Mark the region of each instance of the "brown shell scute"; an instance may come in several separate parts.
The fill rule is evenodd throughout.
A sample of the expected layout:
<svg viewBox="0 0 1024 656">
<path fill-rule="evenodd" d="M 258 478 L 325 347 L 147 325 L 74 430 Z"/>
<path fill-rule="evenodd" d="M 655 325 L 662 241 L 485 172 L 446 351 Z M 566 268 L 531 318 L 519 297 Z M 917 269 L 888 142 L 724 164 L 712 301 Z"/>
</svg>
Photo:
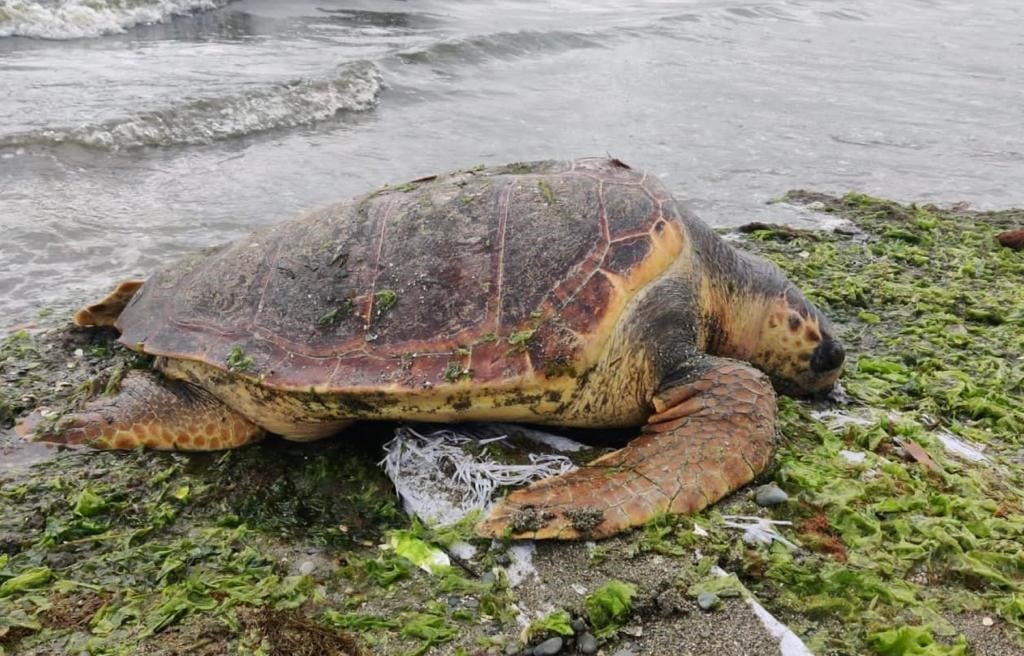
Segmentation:
<svg viewBox="0 0 1024 656">
<path fill-rule="evenodd" d="M 572 162 L 536 162 L 465 171 L 386 188 L 350 202 L 330 206 L 261 232 L 205 256 L 192 257 L 153 276 L 119 320 L 123 341 L 157 354 L 197 359 L 228 370 L 231 352 L 253 359 L 251 374 L 270 386 L 328 391 L 394 386 L 413 388 L 451 384 L 501 382 L 532 373 L 561 376 L 584 367 L 597 333 L 613 323 L 637 288 L 659 274 L 681 250 L 685 229 L 674 213 L 667 191 L 658 182 L 611 159 L 591 159 Z"/>
</svg>

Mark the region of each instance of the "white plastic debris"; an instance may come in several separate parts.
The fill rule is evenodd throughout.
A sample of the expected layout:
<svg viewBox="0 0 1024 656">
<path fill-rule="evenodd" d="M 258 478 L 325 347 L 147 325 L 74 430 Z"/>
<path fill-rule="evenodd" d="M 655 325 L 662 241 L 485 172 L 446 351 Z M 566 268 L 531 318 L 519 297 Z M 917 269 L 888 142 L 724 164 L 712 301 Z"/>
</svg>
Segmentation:
<svg viewBox="0 0 1024 656">
<path fill-rule="evenodd" d="M 725 527 L 744 530 L 743 539 L 746 543 L 754 545 L 770 545 L 773 541 L 777 541 L 791 549 L 797 549 L 797 545 L 782 536 L 775 527 L 782 525 L 789 526 L 792 522 L 780 520 L 774 520 L 753 516 L 735 516 L 729 515 L 723 517 Z"/>
<path fill-rule="evenodd" d="M 867 454 L 861 451 L 852 451 L 843 449 L 839 451 L 839 455 L 844 459 L 850 463 L 859 464 L 864 462 Z"/>
<path fill-rule="evenodd" d="M 751 608 L 769 634 L 779 642 L 779 649 L 782 656 L 814 656 L 802 641 L 791 629 L 776 618 L 769 612 L 749 593 L 745 592 L 744 596 L 746 602 Z M 720 577 L 726 577 L 730 574 L 718 566 L 711 568 L 711 573 Z"/>
<path fill-rule="evenodd" d="M 571 453 L 586 449 L 587 445 L 563 436 L 520 425 L 496 422 L 491 423 L 472 425 L 460 428 L 463 434 L 481 439 L 497 437 L 506 438 L 510 436 L 520 436 L 538 444 L 544 445 L 564 453 Z"/>
<path fill-rule="evenodd" d="M 751 596 L 745 600 L 760 620 L 765 629 L 779 642 L 779 649 L 782 656 L 814 656 L 802 641 L 789 627 L 782 623 L 772 615 L 755 599 Z"/>
<path fill-rule="evenodd" d="M 829 410 L 813 411 L 810 414 L 813 419 L 820 421 L 826 425 L 829 429 L 834 431 L 849 425 L 865 426 L 869 426 L 873 424 L 875 420 L 869 416 L 868 417 L 852 414 L 838 410 L 830 409 Z"/>
<path fill-rule="evenodd" d="M 406 511 L 431 524 L 444 525 L 455 523 L 475 510 L 485 511 L 491 503 L 494 492 L 499 487 L 524 485 L 532 481 L 568 472 L 576 468 L 568 457 L 555 454 L 529 454 L 526 464 L 511 464 L 479 458 L 468 452 L 466 447 L 506 439 L 506 434 L 480 439 L 473 438 L 474 432 L 445 429 L 423 435 L 410 427 L 400 427 L 392 440 L 384 446 L 385 456 L 381 464 L 394 484 Z"/>
<path fill-rule="evenodd" d="M 477 551 L 476 547 L 467 542 L 462 541 L 454 542 L 449 549 L 450 553 L 457 558 L 464 560 L 468 560 L 474 557 Z"/>
<path fill-rule="evenodd" d="M 533 556 L 536 550 L 535 542 L 531 541 L 522 541 L 516 543 L 508 549 L 507 554 L 511 561 L 510 565 L 506 568 L 506 573 L 508 577 L 510 585 L 514 587 L 518 585 L 529 577 L 535 575 L 537 571 L 533 564 Z"/>
<path fill-rule="evenodd" d="M 450 560 L 444 552 L 422 540 L 411 535 L 405 531 L 397 531 L 392 533 L 386 547 L 394 550 L 397 555 L 410 561 L 418 567 L 431 574 L 435 574 L 451 566 Z"/>
<path fill-rule="evenodd" d="M 990 460 L 983 452 L 981 446 L 966 441 L 950 433 L 943 431 L 938 431 L 936 435 L 943 445 L 946 450 L 953 454 L 974 462 L 984 462 Z"/>
</svg>

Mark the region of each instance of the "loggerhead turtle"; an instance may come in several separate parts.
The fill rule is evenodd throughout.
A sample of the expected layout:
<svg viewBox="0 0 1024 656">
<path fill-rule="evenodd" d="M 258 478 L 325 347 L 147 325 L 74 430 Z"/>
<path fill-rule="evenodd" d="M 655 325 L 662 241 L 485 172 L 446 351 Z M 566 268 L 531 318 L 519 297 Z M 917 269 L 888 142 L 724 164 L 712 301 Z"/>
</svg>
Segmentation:
<svg viewBox="0 0 1024 656">
<path fill-rule="evenodd" d="M 567 162 L 521 163 L 424 178 L 309 213 L 225 246 L 187 258 L 144 281 L 128 281 L 101 302 L 83 309 L 74 318 L 79 325 L 114 325 L 126 347 L 157 356 L 155 371 L 129 374 L 116 398 L 96 400 L 61 422 L 57 434 L 41 439 L 105 448 L 224 449 L 252 442 L 269 432 L 297 441 L 323 439 L 356 420 L 447 422 L 491 420 L 579 427 L 642 427 L 630 444 L 573 472 L 534 483 L 507 496 L 477 528 L 482 535 L 551 538 L 601 537 L 642 523 L 658 513 L 693 513 L 750 481 L 770 463 L 775 435 L 775 391 L 805 395 L 831 388 L 845 357 L 825 318 L 772 264 L 734 249 L 675 201 L 659 181 L 614 159 L 593 158 Z"/>
</svg>

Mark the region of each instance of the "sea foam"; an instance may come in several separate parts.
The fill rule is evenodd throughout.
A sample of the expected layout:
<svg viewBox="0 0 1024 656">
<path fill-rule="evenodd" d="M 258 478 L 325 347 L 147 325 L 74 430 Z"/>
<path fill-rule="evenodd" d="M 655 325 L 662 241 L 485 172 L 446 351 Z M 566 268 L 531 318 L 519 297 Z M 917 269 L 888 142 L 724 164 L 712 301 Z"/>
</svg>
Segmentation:
<svg viewBox="0 0 1024 656">
<path fill-rule="evenodd" d="M 162 22 L 176 15 L 182 15 L 219 8 L 225 4 L 227 0 L 59 0 L 46 4 L 30 0 L 8 0 L 0 4 L 0 37 L 11 36 L 21 36 L 41 39 L 64 40 L 95 37 L 123 32 L 134 26 Z"/>
<path fill-rule="evenodd" d="M 379 69 L 371 62 L 361 60 L 340 65 L 326 76 L 300 79 L 268 86 L 259 87 L 238 94 L 193 100 L 164 108 L 132 114 L 101 123 L 16 134 L 0 139 L 0 146 L 7 148 L 37 145 L 56 145 L 66 143 L 109 150 L 211 143 L 220 140 L 245 136 L 275 129 L 304 126 L 333 117 L 336 113 L 366 111 L 376 106 L 383 84 Z"/>
</svg>

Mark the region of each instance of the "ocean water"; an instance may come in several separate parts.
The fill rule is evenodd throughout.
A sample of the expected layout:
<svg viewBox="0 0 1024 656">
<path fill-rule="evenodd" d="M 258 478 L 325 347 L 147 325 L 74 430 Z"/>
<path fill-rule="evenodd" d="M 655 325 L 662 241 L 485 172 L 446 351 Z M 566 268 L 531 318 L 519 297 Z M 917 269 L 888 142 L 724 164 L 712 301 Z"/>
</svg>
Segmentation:
<svg viewBox="0 0 1024 656">
<path fill-rule="evenodd" d="M 754 220 L 798 223 L 814 220 L 797 209 L 765 202 L 792 188 L 867 192 L 902 199 L 1001 207 L 1024 205 L 1024 5 L 1017 0 L 903 0 L 533 0 L 251 0 L 0 0 L 0 330 L 32 322 L 43 307 L 63 312 L 126 277 L 143 276 L 185 252 L 229 240 L 297 212 L 380 186 L 448 169 L 521 160 L 611 154 L 656 174 L 710 223 L 726 227 Z"/>
</svg>

